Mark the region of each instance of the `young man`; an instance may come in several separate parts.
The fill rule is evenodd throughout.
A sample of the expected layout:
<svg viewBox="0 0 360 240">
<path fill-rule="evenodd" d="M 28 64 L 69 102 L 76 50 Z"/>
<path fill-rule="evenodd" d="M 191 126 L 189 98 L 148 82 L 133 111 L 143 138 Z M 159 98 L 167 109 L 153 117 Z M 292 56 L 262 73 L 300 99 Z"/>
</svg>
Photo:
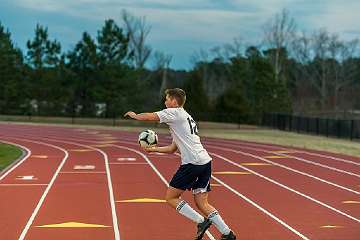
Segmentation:
<svg viewBox="0 0 360 240">
<path fill-rule="evenodd" d="M 167 109 L 152 113 L 143 113 L 137 114 L 130 111 L 125 114 L 124 117 L 128 116 L 134 119 L 142 121 L 157 121 L 161 123 L 166 123 L 169 127 L 173 140 L 170 145 L 161 147 L 154 147 L 144 148 L 149 152 L 173 153 L 179 150 L 181 154 L 181 165 L 173 177 L 167 190 L 165 198 L 168 204 L 179 212 L 179 213 L 197 223 L 197 233 L 195 239 L 200 240 L 212 223 L 222 234 L 221 240 L 232 240 L 237 239 L 235 235 L 225 223 L 215 208 L 208 203 L 208 193 L 210 190 L 211 166 L 211 158 L 201 144 L 196 123 L 190 115 L 183 109 L 186 99 L 185 93 L 182 89 L 176 88 L 174 89 L 168 89 L 165 91 L 166 97 L 165 104 Z M 192 190 L 195 202 L 197 207 L 203 215 L 203 216 L 197 212 L 186 202 L 180 198 L 182 193 L 186 190 Z"/>
</svg>

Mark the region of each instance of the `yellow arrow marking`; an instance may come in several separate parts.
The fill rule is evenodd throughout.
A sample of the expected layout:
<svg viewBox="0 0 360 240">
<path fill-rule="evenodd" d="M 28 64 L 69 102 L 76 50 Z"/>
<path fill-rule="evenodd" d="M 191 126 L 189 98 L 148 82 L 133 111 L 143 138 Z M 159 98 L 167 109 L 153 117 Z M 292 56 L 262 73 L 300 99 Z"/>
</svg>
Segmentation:
<svg viewBox="0 0 360 240">
<path fill-rule="evenodd" d="M 325 225 L 323 226 L 319 227 L 321 228 L 343 228 L 343 226 L 331 225 Z"/>
<path fill-rule="evenodd" d="M 75 222 L 67 222 L 65 223 L 53 224 L 38 226 L 35 227 L 42 228 L 102 228 L 111 227 L 109 226 L 94 224 L 90 224 Z"/>
<path fill-rule="evenodd" d="M 241 163 L 241 165 L 246 166 L 270 166 L 273 164 L 265 163 Z"/>
<path fill-rule="evenodd" d="M 283 156 L 274 155 L 272 156 L 265 156 L 262 158 L 276 159 L 287 158 L 289 157 Z"/>
<path fill-rule="evenodd" d="M 45 155 L 32 155 L 31 157 L 36 158 L 38 158 L 45 159 L 49 157 Z"/>
<path fill-rule="evenodd" d="M 167 201 L 161 199 L 145 198 L 140 198 L 138 199 L 133 199 L 117 201 L 115 202 L 131 203 L 163 203 Z"/>
<path fill-rule="evenodd" d="M 214 174 L 219 175 L 243 175 L 252 174 L 249 172 L 236 172 L 228 171 L 224 171 L 222 172 L 214 172 Z"/>
<path fill-rule="evenodd" d="M 344 201 L 341 203 L 348 204 L 360 204 L 360 201 L 354 201 L 350 200 L 348 201 Z"/>
</svg>

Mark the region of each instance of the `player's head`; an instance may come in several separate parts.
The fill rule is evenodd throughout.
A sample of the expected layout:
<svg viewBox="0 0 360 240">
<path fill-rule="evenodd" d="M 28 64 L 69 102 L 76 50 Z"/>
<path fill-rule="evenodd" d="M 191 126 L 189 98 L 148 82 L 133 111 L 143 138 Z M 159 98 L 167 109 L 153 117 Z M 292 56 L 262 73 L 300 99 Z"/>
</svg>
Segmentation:
<svg viewBox="0 0 360 240">
<path fill-rule="evenodd" d="M 165 94 L 166 98 L 165 100 L 165 104 L 167 108 L 172 107 L 183 107 L 186 101 L 186 95 L 185 91 L 179 88 L 175 88 L 173 89 L 169 89 L 165 90 Z"/>
</svg>

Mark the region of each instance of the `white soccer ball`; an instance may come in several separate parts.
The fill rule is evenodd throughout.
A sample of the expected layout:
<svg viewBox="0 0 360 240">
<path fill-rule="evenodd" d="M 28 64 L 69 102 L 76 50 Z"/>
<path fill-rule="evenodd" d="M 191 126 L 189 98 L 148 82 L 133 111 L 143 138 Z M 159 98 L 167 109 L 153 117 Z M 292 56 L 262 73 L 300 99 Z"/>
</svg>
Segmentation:
<svg viewBox="0 0 360 240">
<path fill-rule="evenodd" d="M 139 134 L 138 141 L 141 147 L 143 147 L 143 148 L 155 145 L 158 143 L 158 137 L 156 133 L 152 130 L 148 129 L 143 131 Z"/>
</svg>

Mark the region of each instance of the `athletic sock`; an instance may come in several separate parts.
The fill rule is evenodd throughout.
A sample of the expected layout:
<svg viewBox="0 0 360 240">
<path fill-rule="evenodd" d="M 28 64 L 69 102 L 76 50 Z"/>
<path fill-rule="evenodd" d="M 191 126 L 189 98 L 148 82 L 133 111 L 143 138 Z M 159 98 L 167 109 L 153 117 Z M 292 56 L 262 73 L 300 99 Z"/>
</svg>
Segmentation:
<svg viewBox="0 0 360 240">
<path fill-rule="evenodd" d="M 190 206 L 186 201 L 182 200 L 177 206 L 176 209 L 179 213 L 197 223 L 201 223 L 205 220 L 204 217 L 197 212 L 192 208 Z"/>
<path fill-rule="evenodd" d="M 208 217 L 208 218 L 216 227 L 221 233 L 225 235 L 229 234 L 231 230 L 230 229 L 225 223 L 223 219 L 221 217 L 217 211 L 213 211 L 215 212 L 210 213 Z"/>
</svg>

